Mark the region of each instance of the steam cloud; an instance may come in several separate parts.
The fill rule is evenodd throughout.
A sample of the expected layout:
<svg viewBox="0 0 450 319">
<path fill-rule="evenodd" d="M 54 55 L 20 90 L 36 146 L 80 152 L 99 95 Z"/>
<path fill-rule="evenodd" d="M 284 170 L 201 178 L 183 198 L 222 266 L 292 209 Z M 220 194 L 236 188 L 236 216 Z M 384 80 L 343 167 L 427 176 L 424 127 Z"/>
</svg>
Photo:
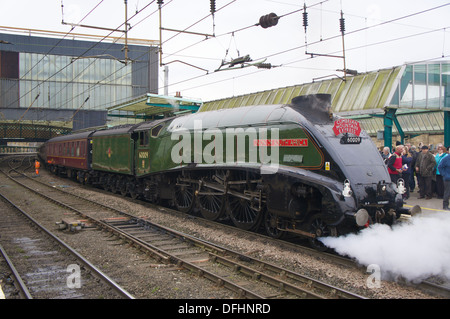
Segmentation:
<svg viewBox="0 0 450 319">
<path fill-rule="evenodd" d="M 411 282 L 418 282 L 434 275 L 450 279 L 450 213 L 434 213 L 427 215 L 423 214 L 411 218 L 408 222 L 399 223 L 391 227 L 381 224 L 377 224 L 358 233 L 339 237 L 329 237 L 320 239 L 326 246 L 334 249 L 338 253 L 355 259 L 361 264 L 367 266 L 373 264 L 380 266 L 382 279 L 393 280 L 401 277 Z"/>
</svg>

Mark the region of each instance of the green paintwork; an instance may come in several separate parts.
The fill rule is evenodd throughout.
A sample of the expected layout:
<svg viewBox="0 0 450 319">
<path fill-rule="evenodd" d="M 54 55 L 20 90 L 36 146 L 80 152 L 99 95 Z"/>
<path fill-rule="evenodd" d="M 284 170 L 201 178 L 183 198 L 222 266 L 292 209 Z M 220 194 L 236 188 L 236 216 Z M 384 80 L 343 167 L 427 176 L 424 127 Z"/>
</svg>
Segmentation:
<svg viewBox="0 0 450 319">
<path fill-rule="evenodd" d="M 104 171 L 129 175 L 133 175 L 133 165 L 134 143 L 129 134 L 125 134 L 117 135 L 113 135 L 93 137 L 92 141 L 93 145 L 93 151 L 92 168 L 95 170 Z"/>
<path fill-rule="evenodd" d="M 308 169 L 319 169 L 323 167 L 324 161 L 323 153 L 301 126 L 297 124 L 288 123 L 284 124 L 277 123 L 252 128 L 244 127 L 241 131 L 237 130 L 230 134 L 224 129 L 217 130 L 208 135 L 208 131 L 198 132 L 190 131 L 185 140 L 183 136 L 179 136 L 178 139 L 172 140 L 172 132 L 164 131 L 159 137 L 159 145 L 153 148 L 152 158 L 159 159 L 153 166 L 151 171 L 154 172 L 182 167 L 192 163 L 199 165 L 232 166 L 239 162 L 245 165 L 258 166 L 262 163 L 275 164 Z M 279 146 L 279 155 L 276 159 L 272 157 L 272 147 L 262 146 L 255 146 L 255 140 L 268 141 L 276 138 L 270 134 L 273 130 L 278 130 L 279 137 L 275 139 L 284 141 L 286 146 Z M 300 141 L 307 141 L 307 146 L 294 145 L 292 141 Z M 180 155 L 180 161 L 173 162 L 172 149 L 175 155 Z M 217 153 L 220 149 L 218 143 L 222 140 L 222 153 Z M 260 135 L 263 129 L 267 130 L 267 136 Z M 260 157 L 267 154 L 267 158 Z M 238 150 L 244 150 L 244 152 L 238 152 Z M 181 155 L 187 156 L 183 159 Z"/>
</svg>

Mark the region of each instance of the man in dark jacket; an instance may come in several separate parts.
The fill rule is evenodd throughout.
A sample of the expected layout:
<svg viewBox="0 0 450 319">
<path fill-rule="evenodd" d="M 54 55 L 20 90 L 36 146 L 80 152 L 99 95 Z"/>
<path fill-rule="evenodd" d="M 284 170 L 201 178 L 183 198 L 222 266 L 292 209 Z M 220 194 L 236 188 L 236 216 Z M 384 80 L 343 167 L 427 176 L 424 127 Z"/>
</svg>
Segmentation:
<svg viewBox="0 0 450 319">
<path fill-rule="evenodd" d="M 412 170 L 411 171 L 410 182 L 409 187 L 410 185 L 410 190 L 411 192 L 414 191 L 416 184 L 414 176 L 415 176 L 415 165 L 419 152 L 416 151 L 416 146 L 412 145 L 410 149 L 410 152 L 413 158 L 411 165 Z"/>
<path fill-rule="evenodd" d="M 416 162 L 415 169 L 418 174 L 419 182 L 420 194 L 419 199 L 423 198 L 430 199 L 432 198 L 432 179 L 435 173 L 434 168 L 436 165 L 436 161 L 434 157 L 428 150 L 428 146 L 422 146 L 422 152 L 418 156 Z"/>
<path fill-rule="evenodd" d="M 450 210 L 449 206 L 450 190 L 450 156 L 448 155 L 441 160 L 439 164 L 438 169 L 440 173 L 443 178 L 444 184 L 443 209 L 446 210 Z"/>
</svg>

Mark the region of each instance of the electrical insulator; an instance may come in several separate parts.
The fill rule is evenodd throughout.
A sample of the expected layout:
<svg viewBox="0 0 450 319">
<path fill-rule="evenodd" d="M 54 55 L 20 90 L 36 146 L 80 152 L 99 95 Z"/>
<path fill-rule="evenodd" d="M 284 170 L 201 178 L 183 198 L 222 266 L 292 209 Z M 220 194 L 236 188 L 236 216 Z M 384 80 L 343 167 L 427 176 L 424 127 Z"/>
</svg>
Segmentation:
<svg viewBox="0 0 450 319">
<path fill-rule="evenodd" d="M 210 0 L 210 11 L 213 15 L 216 11 L 216 1 L 214 0 Z"/>
<path fill-rule="evenodd" d="M 345 19 L 343 18 L 343 14 L 341 10 L 341 18 L 339 19 L 340 23 L 340 29 L 341 33 L 344 33 L 345 31 Z"/>
<path fill-rule="evenodd" d="M 164 1 L 162 0 L 158 0 L 157 3 L 160 7 L 161 6 L 164 4 Z"/>
<path fill-rule="evenodd" d="M 260 17 L 259 24 L 264 28 L 268 28 L 274 26 L 278 24 L 279 17 L 274 13 L 270 13 L 270 14 L 263 16 Z"/>
<path fill-rule="evenodd" d="M 308 13 L 306 11 L 306 4 L 304 4 L 304 10 L 302 14 L 303 16 L 303 26 L 305 30 L 305 33 L 308 25 Z"/>
<path fill-rule="evenodd" d="M 272 67 L 271 63 L 261 63 L 257 65 L 257 68 L 262 69 L 271 69 Z"/>
</svg>

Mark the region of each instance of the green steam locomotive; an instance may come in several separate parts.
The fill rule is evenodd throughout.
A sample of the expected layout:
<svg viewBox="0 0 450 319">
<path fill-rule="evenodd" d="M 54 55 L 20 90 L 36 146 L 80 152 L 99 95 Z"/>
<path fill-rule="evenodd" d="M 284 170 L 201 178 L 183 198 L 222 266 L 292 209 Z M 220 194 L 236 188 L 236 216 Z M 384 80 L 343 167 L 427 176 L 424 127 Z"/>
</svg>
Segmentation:
<svg viewBox="0 0 450 319">
<path fill-rule="evenodd" d="M 398 185 L 392 183 L 386 167 L 375 145 L 356 121 L 340 118 L 331 113 L 331 95 L 319 94 L 296 97 L 288 105 L 263 105 L 196 113 L 189 115 L 63 136 L 49 140 L 41 150 L 40 156 L 52 172 L 66 175 L 86 184 L 97 185 L 111 192 L 172 206 L 184 213 L 198 212 L 208 220 L 228 220 L 241 229 L 256 230 L 264 229 L 269 235 L 278 238 L 290 232 L 309 238 L 315 249 L 323 248 L 319 237 L 336 236 L 357 230 L 373 223 L 392 224 L 402 214 L 412 214 L 403 207 L 402 194 L 403 185 L 401 179 Z"/>
</svg>

